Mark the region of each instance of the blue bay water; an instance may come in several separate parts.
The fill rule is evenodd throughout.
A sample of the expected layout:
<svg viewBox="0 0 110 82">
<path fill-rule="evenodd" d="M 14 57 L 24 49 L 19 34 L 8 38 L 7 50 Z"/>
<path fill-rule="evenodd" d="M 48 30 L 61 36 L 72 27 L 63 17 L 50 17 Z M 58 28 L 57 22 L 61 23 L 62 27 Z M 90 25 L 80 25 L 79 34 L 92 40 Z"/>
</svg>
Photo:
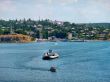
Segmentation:
<svg viewBox="0 0 110 82">
<path fill-rule="evenodd" d="M 0 82 L 110 82 L 110 42 L 45 42 L 43 43 L 30 43 L 18 44 L 14 43 L 8 44 L 0 44 Z M 48 61 L 44 60 L 42 60 L 42 56 L 44 52 L 48 51 L 48 49 L 52 49 L 57 52 L 59 53 L 60 57 L 57 59 Z M 57 72 L 55 73 L 48 71 L 51 66 L 55 66 L 57 68 Z"/>
</svg>

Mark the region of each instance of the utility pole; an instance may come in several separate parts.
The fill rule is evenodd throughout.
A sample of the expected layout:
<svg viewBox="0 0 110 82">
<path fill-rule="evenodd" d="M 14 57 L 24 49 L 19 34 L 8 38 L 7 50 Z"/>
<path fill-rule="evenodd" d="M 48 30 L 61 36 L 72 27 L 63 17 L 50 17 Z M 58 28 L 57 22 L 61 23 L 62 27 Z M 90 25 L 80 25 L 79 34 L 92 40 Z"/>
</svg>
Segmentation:
<svg viewBox="0 0 110 82">
<path fill-rule="evenodd" d="M 10 30 L 10 34 L 13 34 L 13 30 L 11 25 Z"/>
<path fill-rule="evenodd" d="M 11 23 L 10 28 L 10 34 L 14 34 L 13 27 Z"/>
<path fill-rule="evenodd" d="M 40 15 L 39 17 L 39 22 L 40 20 Z"/>
</svg>

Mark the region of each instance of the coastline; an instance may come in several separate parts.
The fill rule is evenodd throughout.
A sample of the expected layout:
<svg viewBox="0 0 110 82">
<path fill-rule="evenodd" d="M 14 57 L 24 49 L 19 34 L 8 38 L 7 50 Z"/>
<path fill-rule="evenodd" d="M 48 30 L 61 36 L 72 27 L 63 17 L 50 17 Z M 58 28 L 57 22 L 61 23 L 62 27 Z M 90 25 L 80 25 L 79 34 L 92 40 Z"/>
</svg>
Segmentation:
<svg viewBox="0 0 110 82">
<path fill-rule="evenodd" d="M 29 43 L 36 43 L 34 42 L 38 43 L 49 42 L 66 42 L 64 43 L 69 42 L 110 42 L 110 40 L 91 40 L 79 41 L 68 41 L 70 40 L 66 41 L 51 41 L 47 40 L 45 41 L 38 41 L 26 42 Z"/>
<path fill-rule="evenodd" d="M 0 42 L 0 44 L 4 43 L 8 44 L 6 43 L 12 44 L 10 43 L 15 43 L 19 44 L 20 43 L 20 44 L 25 43 L 37 43 L 50 42 L 66 42 L 64 43 L 68 42 L 72 43 L 72 42 L 76 43 L 75 42 L 81 43 L 79 42 L 110 42 L 110 40 L 88 40 L 84 41 L 37 41 L 39 42 L 36 41 L 24 42 Z"/>
<path fill-rule="evenodd" d="M 31 37 L 26 35 L 18 34 L 11 34 L 9 35 L 0 35 L 0 43 L 28 43 L 41 42 L 100 42 L 104 41 L 105 43 L 105 41 L 109 42 L 110 40 L 83 40 L 79 39 L 75 40 L 61 39 L 52 40 L 44 39 L 40 39 L 36 38 L 36 40 L 34 37 L 34 39 Z M 1 40 L 2 37 L 3 40 Z M 5 39 L 6 39 L 6 40 L 5 41 Z"/>
</svg>

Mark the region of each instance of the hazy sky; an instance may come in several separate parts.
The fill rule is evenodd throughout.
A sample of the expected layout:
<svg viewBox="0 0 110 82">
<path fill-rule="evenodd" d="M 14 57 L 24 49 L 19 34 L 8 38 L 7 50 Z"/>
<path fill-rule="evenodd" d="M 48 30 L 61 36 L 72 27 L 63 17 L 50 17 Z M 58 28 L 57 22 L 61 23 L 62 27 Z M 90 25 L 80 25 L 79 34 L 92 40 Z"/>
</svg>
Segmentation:
<svg viewBox="0 0 110 82">
<path fill-rule="evenodd" d="M 42 20 L 43 19 L 47 18 L 53 20 L 68 21 L 77 23 L 92 22 L 110 22 L 110 0 L 0 0 L 0 18 L 5 19 L 16 19 L 31 18 L 37 20 L 38 20 L 39 16 Z"/>
</svg>

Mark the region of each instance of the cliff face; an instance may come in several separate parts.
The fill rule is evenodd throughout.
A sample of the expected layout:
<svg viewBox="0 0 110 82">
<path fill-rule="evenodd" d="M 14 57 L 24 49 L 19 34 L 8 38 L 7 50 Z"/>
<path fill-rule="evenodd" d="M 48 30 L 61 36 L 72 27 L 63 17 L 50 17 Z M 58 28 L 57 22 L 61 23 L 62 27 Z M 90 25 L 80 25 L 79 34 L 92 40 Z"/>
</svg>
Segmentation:
<svg viewBox="0 0 110 82">
<path fill-rule="evenodd" d="M 18 43 L 31 42 L 32 41 L 32 37 L 26 35 L 20 34 L 12 34 L 8 35 L 0 35 L 0 42 L 18 42 Z"/>
</svg>

